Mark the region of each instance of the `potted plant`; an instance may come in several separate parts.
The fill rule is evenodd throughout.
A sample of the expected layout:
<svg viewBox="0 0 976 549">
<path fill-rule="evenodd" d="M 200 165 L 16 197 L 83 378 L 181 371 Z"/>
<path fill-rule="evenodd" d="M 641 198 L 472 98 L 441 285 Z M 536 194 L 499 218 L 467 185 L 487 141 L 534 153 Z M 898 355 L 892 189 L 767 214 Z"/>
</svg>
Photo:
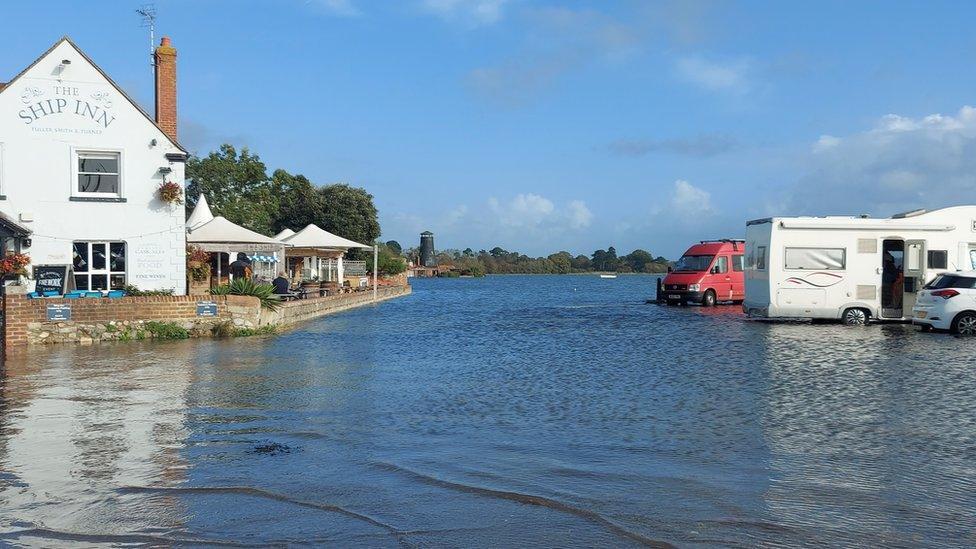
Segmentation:
<svg viewBox="0 0 976 549">
<path fill-rule="evenodd" d="M 183 186 L 175 182 L 163 182 L 158 188 L 157 192 L 160 200 L 165 203 L 173 205 L 183 204 Z"/>
</svg>

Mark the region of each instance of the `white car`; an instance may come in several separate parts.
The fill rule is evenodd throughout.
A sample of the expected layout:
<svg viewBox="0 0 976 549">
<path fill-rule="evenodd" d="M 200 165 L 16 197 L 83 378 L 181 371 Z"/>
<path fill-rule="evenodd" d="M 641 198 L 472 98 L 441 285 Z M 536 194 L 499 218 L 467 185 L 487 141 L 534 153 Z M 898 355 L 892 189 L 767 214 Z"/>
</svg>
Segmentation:
<svg viewBox="0 0 976 549">
<path fill-rule="evenodd" d="M 976 335 L 976 271 L 962 271 L 958 272 L 948 272 L 940 274 L 917 293 L 916 302 L 913 308 L 913 324 L 921 326 L 923 330 L 930 329 L 948 330 L 963 335 Z"/>
</svg>

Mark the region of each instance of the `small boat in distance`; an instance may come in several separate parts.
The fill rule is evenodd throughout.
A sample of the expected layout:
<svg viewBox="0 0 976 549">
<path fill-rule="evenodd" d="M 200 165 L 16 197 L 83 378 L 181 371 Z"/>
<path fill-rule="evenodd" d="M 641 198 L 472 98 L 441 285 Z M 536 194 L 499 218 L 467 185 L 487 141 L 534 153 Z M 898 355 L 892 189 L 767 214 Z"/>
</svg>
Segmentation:
<svg viewBox="0 0 976 549">
<path fill-rule="evenodd" d="M 617 278 L 617 275 L 615 274 L 600 274 L 599 277 L 605 279 L 613 279 Z"/>
</svg>

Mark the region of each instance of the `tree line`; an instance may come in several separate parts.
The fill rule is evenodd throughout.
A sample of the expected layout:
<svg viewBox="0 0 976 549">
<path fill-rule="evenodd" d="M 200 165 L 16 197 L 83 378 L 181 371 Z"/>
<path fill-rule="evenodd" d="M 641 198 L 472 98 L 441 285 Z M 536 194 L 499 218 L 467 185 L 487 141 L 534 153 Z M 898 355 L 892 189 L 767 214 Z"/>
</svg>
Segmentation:
<svg viewBox="0 0 976 549">
<path fill-rule="evenodd" d="M 544 257 L 531 257 L 515 251 L 508 251 L 500 247 L 475 252 L 470 248 L 462 250 L 451 249 L 438 252 L 436 258 L 438 265 L 452 265 L 463 275 L 480 276 L 486 274 L 561 274 L 595 272 L 642 273 L 665 273 L 671 262 L 662 256 L 655 257 L 647 250 L 637 249 L 627 255 L 619 256 L 615 248 L 611 246 L 605 250 L 601 249 L 588 256 L 582 254 L 574 256 L 566 251 L 560 251 Z M 415 247 L 403 252 L 407 258 L 417 263 L 419 252 Z M 392 241 L 385 243 L 392 250 L 401 250 L 399 243 Z"/>
<path fill-rule="evenodd" d="M 380 226 L 372 195 L 363 189 L 342 183 L 317 185 L 301 174 L 292 174 L 283 169 L 276 169 L 269 177 L 267 168 L 257 155 L 245 148 L 239 151 L 229 143 L 204 157 L 191 155 L 186 162 L 186 192 L 187 216 L 194 209 L 201 194 L 206 196 L 214 215 L 225 217 L 232 222 L 267 236 L 272 236 L 287 228 L 298 231 L 310 224 L 314 224 L 331 233 L 364 244 L 372 244 L 380 235 Z M 406 269 L 406 262 L 385 246 L 380 246 L 378 263 L 381 274 L 389 275 L 398 274 Z M 347 256 L 353 259 L 365 258 L 372 268 L 372 254 L 357 250 L 350 250 Z"/>
<path fill-rule="evenodd" d="M 265 164 L 245 147 L 239 151 L 230 144 L 225 144 L 205 157 L 191 156 L 186 163 L 186 193 L 187 213 L 192 212 L 201 194 L 205 194 L 214 214 L 259 233 L 272 237 L 286 227 L 297 231 L 312 223 L 342 237 L 366 244 L 371 243 L 381 235 L 378 214 L 371 195 L 363 189 L 340 183 L 320 186 L 313 183 L 303 175 L 290 173 L 283 169 L 277 169 L 269 176 Z"/>
</svg>

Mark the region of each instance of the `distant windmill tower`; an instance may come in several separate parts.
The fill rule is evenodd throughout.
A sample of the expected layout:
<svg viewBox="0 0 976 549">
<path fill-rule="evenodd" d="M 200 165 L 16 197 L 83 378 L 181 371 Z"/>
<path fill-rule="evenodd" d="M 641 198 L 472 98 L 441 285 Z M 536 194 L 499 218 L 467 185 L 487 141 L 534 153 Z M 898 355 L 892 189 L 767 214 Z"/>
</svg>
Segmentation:
<svg viewBox="0 0 976 549">
<path fill-rule="evenodd" d="M 424 267 L 436 267 L 437 265 L 435 255 L 435 251 L 433 239 L 433 233 L 429 231 L 425 231 L 421 233 L 420 250 L 420 264 Z"/>
</svg>

